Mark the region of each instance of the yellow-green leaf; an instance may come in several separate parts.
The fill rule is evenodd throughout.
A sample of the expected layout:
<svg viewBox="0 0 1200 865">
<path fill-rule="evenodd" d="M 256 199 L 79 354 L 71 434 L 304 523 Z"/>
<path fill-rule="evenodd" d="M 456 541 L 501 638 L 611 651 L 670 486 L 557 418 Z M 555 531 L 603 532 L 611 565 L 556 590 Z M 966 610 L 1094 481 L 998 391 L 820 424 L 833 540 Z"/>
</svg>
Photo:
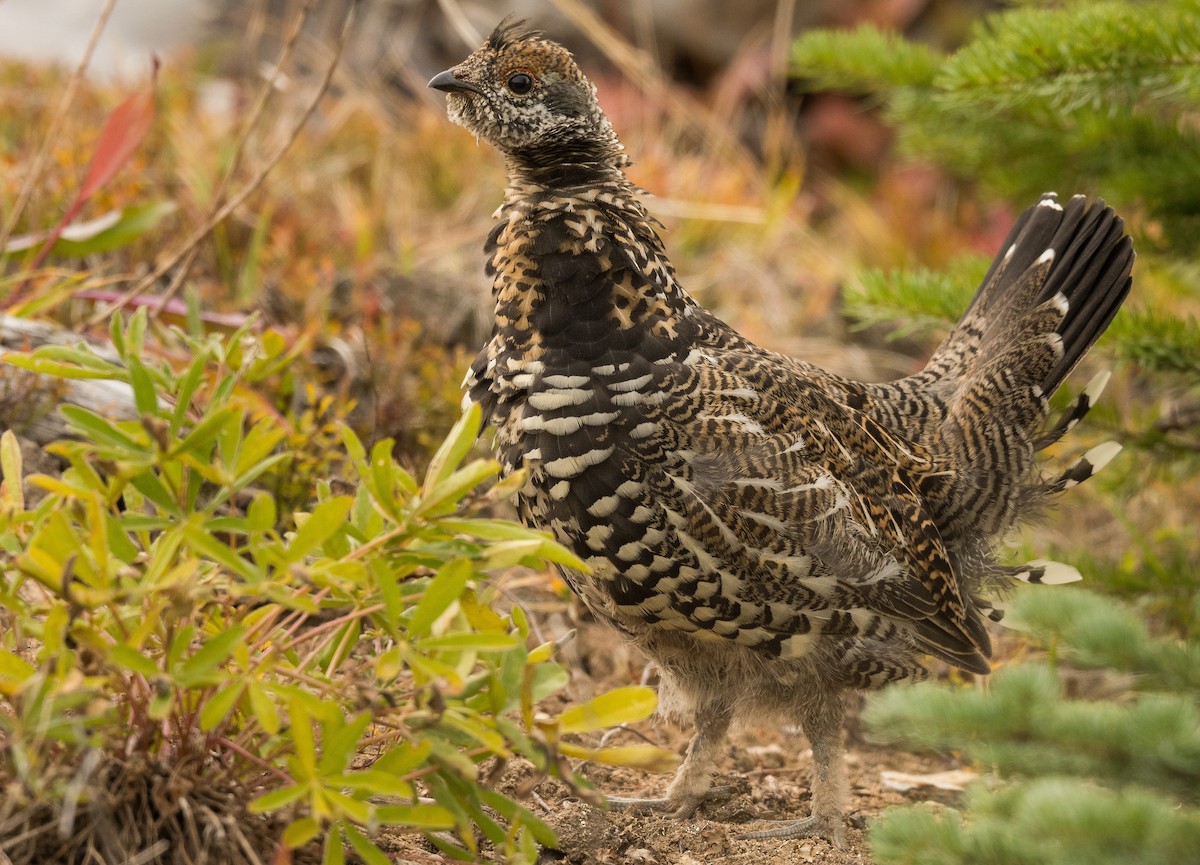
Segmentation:
<svg viewBox="0 0 1200 865">
<path fill-rule="evenodd" d="M 640 686 L 630 686 L 616 689 L 600 695 L 579 706 L 573 707 L 562 713 L 558 719 L 559 730 L 563 733 L 584 733 L 642 720 L 651 715 L 657 707 L 657 697 L 652 689 Z"/>
<path fill-rule="evenodd" d="M 219 666 L 225 662 L 233 651 L 234 644 L 243 638 L 246 629 L 245 625 L 238 624 L 207 638 L 202 646 L 181 665 L 174 675 L 178 682 L 187 685 L 205 682 L 213 676 Z"/>
<path fill-rule="evenodd" d="M 425 651 L 442 650 L 507 651 L 517 647 L 521 642 L 516 635 L 494 632 L 468 632 L 448 634 L 444 636 L 423 638 L 417 642 L 418 647 Z"/>
<path fill-rule="evenodd" d="M 381 825 L 402 826 L 412 826 L 428 830 L 452 829 L 455 824 L 454 816 L 450 811 L 440 805 L 428 804 L 418 805 L 399 805 L 379 806 L 376 810 L 376 818 Z"/>
<path fill-rule="evenodd" d="M 481 426 L 481 411 L 478 405 L 472 404 L 456 423 L 431 460 L 423 488 L 424 494 L 428 496 L 435 487 L 451 476 L 472 447 L 478 436 Z"/>
<path fill-rule="evenodd" d="M 356 853 L 369 865 L 393 865 L 392 861 L 369 839 L 357 828 L 349 824 L 343 824 L 343 832 Z"/>
<path fill-rule="evenodd" d="M 19 656 L 7 650 L 0 650 L 0 693 L 13 694 L 31 677 L 36 673 L 36 668 Z"/>
<path fill-rule="evenodd" d="M 428 634 L 432 625 L 462 593 L 468 581 L 474 574 L 474 568 L 470 560 L 459 557 L 451 560 L 442 566 L 427 586 L 409 622 L 409 632 L 415 636 L 423 636 Z"/>
<path fill-rule="evenodd" d="M 325 501 L 318 505 L 299 526 L 288 547 L 286 556 L 288 561 L 292 563 L 298 562 L 342 528 L 353 502 L 350 496 L 340 496 Z"/>
<path fill-rule="evenodd" d="M 302 785 L 291 785 L 267 793 L 251 801 L 248 807 L 252 813 L 266 813 L 282 809 L 303 797 L 307 788 Z"/>
<path fill-rule="evenodd" d="M 243 694 L 245 684 L 231 684 L 223 688 L 217 689 L 204 703 L 199 714 L 199 722 L 202 730 L 209 731 L 215 729 L 232 710 Z"/>
<path fill-rule="evenodd" d="M 433 515 L 444 509 L 452 509 L 467 494 L 484 481 L 500 472 L 500 464 L 493 460 L 477 460 L 458 470 L 428 490 L 423 497 L 418 511 L 425 515 Z"/>
<path fill-rule="evenodd" d="M 672 751 L 648 745 L 618 746 L 594 749 L 563 742 L 559 744 L 559 748 L 564 755 L 577 759 L 582 759 L 605 764 L 634 768 L 646 771 L 661 772 L 665 773 L 674 771 L 680 763 L 680 757 Z"/>
<path fill-rule="evenodd" d="M 493 569 L 509 567 L 517 564 L 528 557 L 537 556 L 545 543 L 545 539 L 534 538 L 530 539 L 505 541 L 492 544 L 482 551 L 481 569 Z"/>
<path fill-rule="evenodd" d="M 0 506 L 15 514 L 23 511 L 25 506 L 22 479 L 23 473 L 22 456 L 17 438 L 11 430 L 5 430 L 0 437 L 0 475 L 4 479 L 0 486 Z"/>
<path fill-rule="evenodd" d="M 326 835 L 322 863 L 326 865 L 344 865 L 345 859 L 345 852 L 341 833 L 338 827 L 334 825 Z"/>
<path fill-rule="evenodd" d="M 143 676 L 149 678 L 156 676 L 161 671 L 155 661 L 138 651 L 128 644 L 122 643 L 113 646 L 110 652 L 110 659 L 126 669 L 138 673 Z"/>
<path fill-rule="evenodd" d="M 404 671 L 404 662 L 403 657 L 399 649 L 393 646 L 375 658 L 376 677 L 384 681 L 390 681 Z"/>
<path fill-rule="evenodd" d="M 320 823 L 311 817 L 303 817 L 292 822 L 283 832 L 282 841 L 287 848 L 294 849 L 301 847 L 316 837 L 320 830 Z"/>
<path fill-rule="evenodd" d="M 274 699 L 258 681 L 252 680 L 247 685 L 247 695 L 251 710 L 255 718 L 263 729 L 269 734 L 274 735 L 278 733 L 281 727 L 279 711 Z"/>
</svg>

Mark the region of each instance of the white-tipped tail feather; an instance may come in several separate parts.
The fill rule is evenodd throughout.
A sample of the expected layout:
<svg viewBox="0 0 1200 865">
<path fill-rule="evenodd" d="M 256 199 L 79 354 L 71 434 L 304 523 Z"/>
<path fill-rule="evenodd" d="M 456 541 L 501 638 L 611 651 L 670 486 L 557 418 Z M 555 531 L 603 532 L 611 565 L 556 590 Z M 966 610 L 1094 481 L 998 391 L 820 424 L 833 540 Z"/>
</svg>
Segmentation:
<svg viewBox="0 0 1200 865">
<path fill-rule="evenodd" d="M 1074 567 L 1063 563 L 1046 560 L 1031 560 L 1021 567 L 1012 577 L 1025 582 L 1044 585 L 1058 585 L 1082 580 L 1082 574 Z"/>
<path fill-rule="evenodd" d="M 1082 459 L 1091 464 L 1091 473 L 1095 474 L 1101 470 L 1123 449 L 1122 445 L 1116 442 L 1110 441 L 1097 446 L 1085 453 Z"/>
<path fill-rule="evenodd" d="M 1083 395 L 1087 397 L 1090 405 L 1095 405 L 1105 389 L 1111 377 L 1111 370 L 1102 370 L 1093 377 L 1083 391 Z"/>
</svg>

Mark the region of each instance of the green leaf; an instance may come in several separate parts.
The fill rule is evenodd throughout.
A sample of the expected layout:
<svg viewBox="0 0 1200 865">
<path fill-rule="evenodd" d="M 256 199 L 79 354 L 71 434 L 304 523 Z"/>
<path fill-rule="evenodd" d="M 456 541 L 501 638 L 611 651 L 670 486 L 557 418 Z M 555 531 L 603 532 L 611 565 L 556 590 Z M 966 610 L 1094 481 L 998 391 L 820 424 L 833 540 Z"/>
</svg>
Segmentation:
<svg viewBox="0 0 1200 865">
<path fill-rule="evenodd" d="M 0 693 L 12 694 L 36 673 L 36 668 L 19 656 L 6 649 L 0 649 Z"/>
<path fill-rule="evenodd" d="M 156 662 L 128 644 L 122 643 L 113 646 L 110 652 L 110 659 L 125 669 L 135 672 L 149 679 L 158 675 L 162 672 Z"/>
<path fill-rule="evenodd" d="M 191 405 L 192 399 L 204 379 L 208 364 L 211 359 L 210 353 L 206 351 L 197 354 L 179 381 L 175 395 L 176 403 L 171 417 L 169 433 L 172 438 L 176 437 L 181 429 Z"/>
<path fill-rule="evenodd" d="M 137 410 L 142 415 L 154 415 L 159 407 L 154 383 L 146 368 L 136 356 L 130 356 L 128 360 L 130 380 L 134 393 Z"/>
<path fill-rule="evenodd" d="M 228 424 L 240 423 L 241 413 L 238 409 L 227 407 L 215 411 L 203 418 L 180 443 L 173 448 L 170 455 L 176 457 L 184 453 L 190 453 L 207 460 L 210 446 L 224 430 Z"/>
<path fill-rule="evenodd" d="M 455 558 L 443 565 L 427 586 L 409 622 L 409 631 L 415 637 L 427 635 L 432 625 L 462 594 L 468 582 L 475 573 L 474 567 L 470 560 L 463 558 Z"/>
<path fill-rule="evenodd" d="M 304 779 L 316 778 L 318 761 L 310 711 L 307 695 L 294 694 L 289 701 L 288 714 L 290 719 L 293 750 L 297 763 L 304 771 Z"/>
<path fill-rule="evenodd" d="M 219 666 L 225 662 L 233 652 L 234 647 L 243 637 L 246 631 L 246 625 L 236 624 L 207 638 L 201 647 L 183 663 L 175 675 L 176 680 L 185 685 L 203 682 L 210 679 Z"/>
<path fill-rule="evenodd" d="M 481 411 L 478 405 L 473 403 L 460 418 L 437 450 L 430 463 L 423 488 L 424 495 L 428 497 L 436 487 L 450 477 L 477 440 L 481 426 Z"/>
<path fill-rule="evenodd" d="M 559 744 L 560 751 L 567 756 L 599 763 L 640 769 L 646 771 L 666 773 L 674 771 L 680 763 L 680 757 L 674 752 L 666 749 L 645 745 L 619 746 L 594 749 L 563 742 Z"/>
<path fill-rule="evenodd" d="M 247 473 L 263 460 L 285 439 L 287 434 L 283 426 L 273 421 L 264 420 L 255 424 L 249 431 L 241 444 L 234 469 L 235 476 L 241 476 Z"/>
<path fill-rule="evenodd" d="M 198 718 L 201 729 L 207 732 L 215 729 L 229 714 L 241 698 L 245 688 L 244 682 L 235 684 L 228 684 L 224 687 L 218 689 L 209 696 L 202 705 Z"/>
<path fill-rule="evenodd" d="M 398 777 L 406 774 L 425 764 L 432 749 L 432 745 L 429 739 L 421 739 L 416 744 L 406 741 L 390 749 L 374 764 L 373 768 L 390 773 Z"/>
<path fill-rule="evenodd" d="M 344 772 L 355 756 L 358 746 L 363 734 L 370 725 L 373 719 L 370 710 L 364 710 L 346 719 L 345 723 L 338 722 L 326 724 L 323 730 L 321 754 L 318 770 L 322 775 Z"/>
<path fill-rule="evenodd" d="M 562 666 L 556 663 L 541 663 L 534 669 L 531 685 L 531 698 L 533 702 L 538 702 L 565 688 L 570 683 L 570 676 Z"/>
<path fill-rule="evenodd" d="M 480 570 L 488 570 L 506 568 L 521 563 L 527 559 L 536 558 L 547 540 L 540 538 L 504 541 L 490 544 L 484 548 L 481 554 Z"/>
<path fill-rule="evenodd" d="M 175 498 L 156 474 L 145 472 L 135 476 L 130 480 L 133 487 L 161 510 L 176 517 L 183 517 L 183 512 Z"/>
<path fill-rule="evenodd" d="M 511 799 L 493 790 L 480 788 L 479 794 L 483 802 L 502 815 L 511 824 L 519 824 L 529 828 L 538 842 L 544 846 L 553 847 L 558 843 L 554 832 L 550 826 L 536 817 L 530 811 Z"/>
<path fill-rule="evenodd" d="M 321 502 L 299 526 L 287 549 L 286 560 L 291 563 L 298 562 L 343 528 L 354 499 L 348 496 L 340 496 Z"/>
<path fill-rule="evenodd" d="M 268 693 L 259 680 L 252 679 L 247 682 L 247 695 L 252 713 L 264 731 L 271 735 L 277 735 L 281 728 L 281 723 L 278 708 L 272 695 Z"/>
<path fill-rule="evenodd" d="M 94 412 L 74 405 L 65 405 L 60 408 L 61 413 L 71 427 L 86 438 L 101 444 L 112 446 L 128 452 L 132 455 L 148 455 L 149 447 L 131 438 L 112 423 Z"/>
<path fill-rule="evenodd" d="M 305 817 L 292 821 L 284 831 L 281 838 L 283 845 L 290 849 L 296 849 L 305 845 L 317 836 L 321 829 L 320 823 L 312 817 Z"/>
<path fill-rule="evenodd" d="M 469 632 L 467 633 L 455 633 L 437 637 L 427 637 L 416 641 L 416 645 L 426 651 L 448 650 L 507 651 L 515 648 L 522 643 L 516 635 L 501 633 Z"/>
<path fill-rule="evenodd" d="M 374 766 L 368 769 L 345 773 L 329 779 L 330 783 L 349 789 L 364 791 L 374 796 L 384 796 L 404 798 L 411 798 L 414 793 L 413 785 L 392 773 Z"/>
<path fill-rule="evenodd" d="M 455 472 L 434 486 L 422 498 L 418 512 L 424 515 L 435 514 L 443 510 L 455 507 L 465 495 L 473 490 L 485 481 L 499 473 L 500 469 L 499 463 L 493 460 L 478 460 Z"/>
<path fill-rule="evenodd" d="M 503 541 L 514 540 L 550 540 L 550 535 L 527 527 L 511 520 L 451 517 L 443 517 L 438 520 L 439 527 L 454 533 L 467 535 L 485 540 Z"/>
<path fill-rule="evenodd" d="M 342 829 L 351 846 L 367 865 L 393 865 L 390 859 L 371 841 L 357 828 L 349 824 L 343 824 Z"/>
<path fill-rule="evenodd" d="M 866 25 L 852 32 L 823 30 L 810 31 L 797 39 L 792 48 L 793 73 L 807 79 L 820 89 L 835 89 L 871 93 L 902 86 L 915 87 L 930 87 L 939 69 L 941 58 L 925 45 L 906 40 L 898 34 Z"/>
<path fill-rule="evenodd" d="M 302 798 L 306 794 L 308 787 L 297 784 L 280 788 L 265 794 L 251 801 L 248 807 L 252 813 L 268 813 L 282 809 Z"/>
<path fill-rule="evenodd" d="M 253 583 L 261 582 L 263 577 L 254 564 L 236 553 L 193 521 L 183 525 L 183 533 L 190 547 L 199 555 L 223 566 L 234 573 Z"/>
<path fill-rule="evenodd" d="M 11 430 L 6 429 L 0 436 L 0 477 L 4 478 L 0 490 L 0 509 L 6 509 L 12 513 L 18 513 L 24 510 L 25 505 L 23 489 L 23 471 L 22 456 L 18 439 Z"/>
<path fill-rule="evenodd" d="M 60 361 L 76 365 L 86 370 L 103 373 L 108 377 L 119 379 L 123 378 L 125 370 L 116 363 L 96 355 L 86 343 L 80 343 L 76 345 L 43 345 L 31 353 L 34 358 L 55 361 Z"/>
<path fill-rule="evenodd" d="M 345 859 L 345 852 L 339 825 L 333 825 L 326 835 L 322 861 L 324 865 L 344 865 Z"/>
<path fill-rule="evenodd" d="M 563 733 L 585 733 L 642 720 L 650 716 L 657 708 L 657 697 L 652 689 L 640 686 L 629 686 L 615 689 L 600 695 L 579 706 L 567 710 L 558 717 L 559 730 Z"/>
<path fill-rule="evenodd" d="M 274 528 L 277 518 L 276 498 L 266 491 L 255 494 L 247 510 L 247 526 L 251 531 L 266 532 Z"/>
<path fill-rule="evenodd" d="M 0 359 L 4 363 L 37 373 L 57 378 L 76 380 L 116 379 L 120 378 L 119 368 L 109 365 L 111 371 L 98 371 L 86 368 L 74 363 L 66 363 L 39 356 L 40 350 L 31 354 L 25 354 L 17 352 L 0 352 Z"/>
<path fill-rule="evenodd" d="M 148 321 L 147 307 L 143 306 L 138 308 L 130 318 L 126 334 L 127 356 L 139 357 L 143 352 L 145 331 Z"/>
<path fill-rule="evenodd" d="M 447 809 L 440 805 L 430 804 L 419 804 L 417 805 L 381 805 L 376 808 L 376 818 L 381 825 L 396 826 L 410 826 L 428 830 L 442 830 L 455 828 L 455 816 Z"/>
</svg>

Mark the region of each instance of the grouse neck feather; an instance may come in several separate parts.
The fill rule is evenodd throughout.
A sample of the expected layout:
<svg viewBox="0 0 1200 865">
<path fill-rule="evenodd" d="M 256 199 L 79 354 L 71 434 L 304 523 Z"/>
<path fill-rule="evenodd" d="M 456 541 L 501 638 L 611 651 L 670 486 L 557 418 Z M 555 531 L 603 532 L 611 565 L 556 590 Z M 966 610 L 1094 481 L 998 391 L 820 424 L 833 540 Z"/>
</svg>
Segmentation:
<svg viewBox="0 0 1200 865">
<path fill-rule="evenodd" d="M 549 394 L 566 381 L 589 399 L 553 408 L 553 417 L 607 415 L 615 411 L 604 403 L 610 383 L 661 377 L 705 339 L 710 319 L 681 288 L 651 218 L 636 188 L 615 165 L 602 182 L 548 188 L 523 169 L 513 170 L 497 223 L 486 242 L 487 272 L 492 279 L 495 308 L 494 331 L 467 375 L 468 399 L 480 403 L 486 420 L 497 429 L 496 445 L 506 466 L 517 469 L 538 452 L 532 417 L 559 397 Z M 620 436 L 645 419 L 627 405 L 606 422 L 608 435 Z"/>
<path fill-rule="evenodd" d="M 533 351 L 537 357 L 550 350 L 560 362 L 589 361 L 608 353 L 643 348 L 656 360 L 670 349 L 682 349 L 694 332 L 681 325 L 699 309 L 681 287 L 656 229 L 658 225 L 640 199 L 641 192 L 614 163 L 564 163 L 556 167 L 536 168 L 527 163 L 516 165 L 513 157 L 505 200 L 498 212 L 499 221 L 485 244 L 496 309 L 495 337 Z M 576 184 L 546 183 L 548 172 L 587 174 L 587 182 Z"/>
</svg>

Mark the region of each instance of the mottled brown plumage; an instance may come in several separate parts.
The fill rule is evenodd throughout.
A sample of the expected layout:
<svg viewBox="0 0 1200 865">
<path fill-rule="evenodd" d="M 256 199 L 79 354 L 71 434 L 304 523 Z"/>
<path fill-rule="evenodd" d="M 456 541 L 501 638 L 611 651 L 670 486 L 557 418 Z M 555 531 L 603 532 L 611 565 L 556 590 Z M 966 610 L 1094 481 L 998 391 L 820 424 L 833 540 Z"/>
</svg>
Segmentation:
<svg viewBox="0 0 1200 865">
<path fill-rule="evenodd" d="M 921 655 L 930 653 L 972 673 L 987 673 L 990 644 L 982 619 L 1000 617 L 983 590 L 1008 578 L 1053 582 L 1079 577 L 1071 568 L 1043 563 L 1004 569 L 992 555 L 998 539 L 1049 495 L 1088 477 L 1116 448 L 1097 448 L 1059 478 L 1044 480 L 1035 469 L 1034 450 L 1058 438 L 1086 412 L 1100 388 L 1090 387 L 1058 424 L 1046 429 L 1047 400 L 1110 321 L 1129 289 L 1133 252 L 1119 218 L 1101 202 L 1077 197 L 1062 207 L 1050 193 L 1021 216 L 963 318 L 920 374 L 888 384 L 858 383 L 756 347 L 698 305 L 680 286 L 641 194 L 622 172 L 628 161 L 589 84 L 565 49 L 507 23 L 462 64 L 435 77 L 430 85 L 447 92 L 449 117 L 497 147 L 508 161 L 509 185 L 486 249 L 496 309 L 494 333 L 467 374 L 468 398 L 480 404 L 506 469 L 528 468 L 529 480 L 517 499 L 522 520 L 550 531 L 586 561 L 592 572 L 563 575 L 590 609 L 645 651 L 661 667 L 663 706 L 694 721 L 696 735 L 665 799 L 640 803 L 688 816 L 711 790 L 711 769 L 732 720 L 773 714 L 802 724 L 813 745 L 813 815 L 749 837 L 823 835 L 841 844 L 846 793 L 841 749 L 842 691 L 922 676 Z"/>
</svg>

